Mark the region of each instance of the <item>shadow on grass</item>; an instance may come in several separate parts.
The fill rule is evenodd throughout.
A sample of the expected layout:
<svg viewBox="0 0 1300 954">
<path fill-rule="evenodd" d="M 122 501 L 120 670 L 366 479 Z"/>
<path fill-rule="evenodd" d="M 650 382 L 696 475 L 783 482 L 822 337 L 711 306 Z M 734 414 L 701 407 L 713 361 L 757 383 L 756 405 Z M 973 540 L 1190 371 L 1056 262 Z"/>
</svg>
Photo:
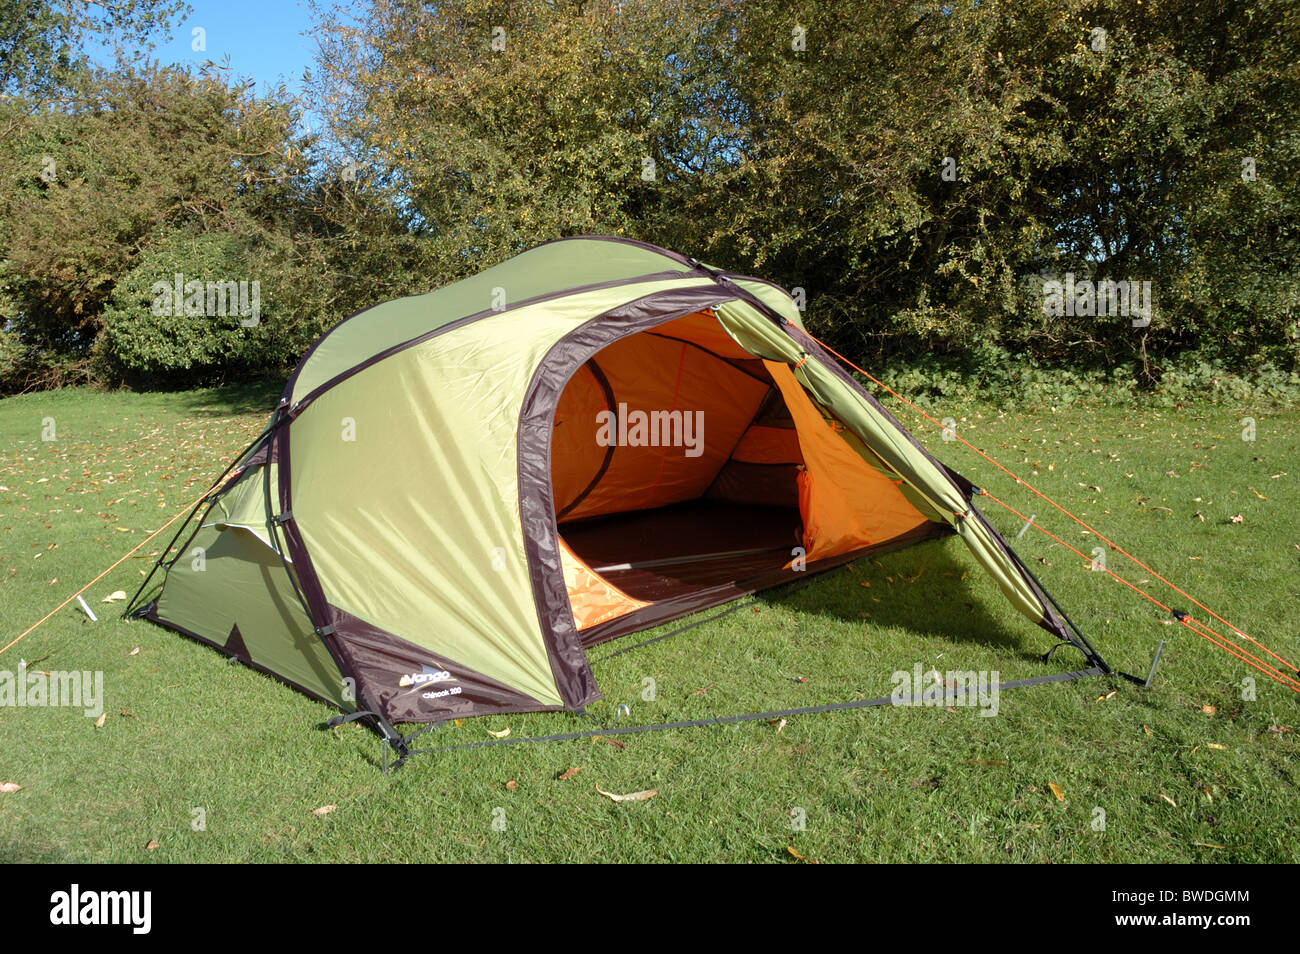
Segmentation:
<svg viewBox="0 0 1300 954">
<path fill-rule="evenodd" d="M 221 417 L 261 413 L 269 415 L 274 408 L 283 390 L 285 380 L 279 377 L 175 393 L 173 396 L 178 407 L 195 416 Z"/>
<path fill-rule="evenodd" d="M 784 586 L 759 595 L 766 602 L 802 613 L 852 623 L 868 622 L 882 627 L 897 627 L 927 638 L 939 638 L 960 643 L 970 643 L 1014 654 L 1017 658 L 1038 661 L 1056 641 L 1044 633 L 1039 640 L 1005 617 L 995 617 L 970 582 L 982 569 L 964 553 L 952 553 L 943 541 L 931 541 L 878 557 L 865 557 L 801 586 Z"/>
</svg>

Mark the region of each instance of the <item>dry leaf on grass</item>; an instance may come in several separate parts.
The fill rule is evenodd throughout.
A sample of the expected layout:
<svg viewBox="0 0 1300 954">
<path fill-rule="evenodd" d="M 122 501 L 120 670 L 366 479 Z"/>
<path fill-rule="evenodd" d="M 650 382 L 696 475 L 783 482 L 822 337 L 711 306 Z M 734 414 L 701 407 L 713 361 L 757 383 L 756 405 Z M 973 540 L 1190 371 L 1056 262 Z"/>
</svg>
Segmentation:
<svg viewBox="0 0 1300 954">
<path fill-rule="evenodd" d="M 1204 705 L 1200 708 L 1202 712 L 1208 715 L 1212 715 L 1217 713 L 1217 707 L 1210 705 Z"/>
<path fill-rule="evenodd" d="M 16 783 L 10 782 L 0 783 L 0 793 L 9 793 L 16 792 L 22 789 L 22 786 Z"/>
<path fill-rule="evenodd" d="M 644 801 L 649 799 L 658 793 L 658 789 L 653 789 L 645 790 L 628 794 L 617 794 L 604 791 L 597 787 L 598 793 L 616 802 L 637 801 Z"/>
<path fill-rule="evenodd" d="M 509 737 L 511 733 L 511 729 L 507 727 L 499 731 L 486 730 L 488 734 L 496 738 L 501 739 Z"/>
<path fill-rule="evenodd" d="M 1216 750 L 1226 750 L 1226 746 L 1216 743 L 1210 742 L 1206 744 L 1208 748 Z"/>
<path fill-rule="evenodd" d="M 127 595 L 125 591 L 119 590 L 100 600 L 103 603 L 113 602 L 126 599 Z"/>
<path fill-rule="evenodd" d="M 800 853 L 792 846 L 787 846 L 787 850 L 790 855 L 796 859 L 811 864 L 819 864 L 819 862 L 813 859 L 809 859 Z"/>
<path fill-rule="evenodd" d="M 107 713 L 105 712 L 100 715 L 96 720 L 94 724 L 96 728 L 101 728 L 105 725 L 106 721 Z"/>
<path fill-rule="evenodd" d="M 1142 728 L 1145 734 L 1150 737 L 1153 737 L 1154 734 L 1152 729 L 1148 725 L 1144 724 Z"/>
<path fill-rule="evenodd" d="M 1159 793 L 1159 797 L 1173 807 L 1177 807 L 1177 803 L 1169 796 L 1162 792 Z"/>
<path fill-rule="evenodd" d="M 576 776 L 582 769 L 578 766 L 574 766 L 565 770 L 558 775 L 557 776 L 557 780 L 567 781 Z"/>
<path fill-rule="evenodd" d="M 159 841 L 155 839 L 151 839 L 145 847 L 145 850 L 152 851 L 159 847 Z"/>
<path fill-rule="evenodd" d="M 1052 793 L 1058 801 L 1065 801 L 1065 796 L 1063 788 L 1058 784 L 1054 782 L 1049 782 L 1048 786 Z"/>
<path fill-rule="evenodd" d="M 336 805 L 331 804 L 329 805 L 325 805 L 312 810 L 312 814 L 317 815 L 326 815 L 333 812 L 337 809 Z"/>
<path fill-rule="evenodd" d="M 517 781 L 512 779 L 505 784 L 505 788 L 508 790 L 515 790 L 519 787 Z"/>
<path fill-rule="evenodd" d="M 130 651 L 128 655 L 131 656 L 137 656 L 140 652 L 140 647 L 137 646 Z"/>
</svg>

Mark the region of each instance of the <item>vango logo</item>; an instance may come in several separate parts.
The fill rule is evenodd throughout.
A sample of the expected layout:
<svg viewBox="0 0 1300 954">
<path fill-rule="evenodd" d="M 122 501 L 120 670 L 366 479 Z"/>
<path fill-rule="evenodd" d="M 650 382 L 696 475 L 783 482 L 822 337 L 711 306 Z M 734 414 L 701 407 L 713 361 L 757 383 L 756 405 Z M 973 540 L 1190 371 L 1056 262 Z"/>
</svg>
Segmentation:
<svg viewBox="0 0 1300 954">
<path fill-rule="evenodd" d="M 53 925 L 130 925 L 134 934 L 149 934 L 151 927 L 151 891 L 82 891 L 75 882 L 68 891 L 59 891 L 52 894 L 50 920 Z"/>
</svg>

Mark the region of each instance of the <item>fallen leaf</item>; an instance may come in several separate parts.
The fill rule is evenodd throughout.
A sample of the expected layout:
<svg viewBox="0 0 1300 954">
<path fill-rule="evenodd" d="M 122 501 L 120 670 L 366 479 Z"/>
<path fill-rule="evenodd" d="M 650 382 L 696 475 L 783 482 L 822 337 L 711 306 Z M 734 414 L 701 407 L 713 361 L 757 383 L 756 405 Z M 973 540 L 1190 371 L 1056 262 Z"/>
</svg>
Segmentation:
<svg viewBox="0 0 1300 954">
<path fill-rule="evenodd" d="M 1240 514 L 1236 514 L 1231 517 L 1230 520 L 1233 524 L 1239 524 L 1244 522 L 1244 517 Z"/>
<path fill-rule="evenodd" d="M 16 792 L 22 789 L 22 786 L 16 783 L 10 782 L 0 783 L 0 793 L 9 793 Z"/>
<path fill-rule="evenodd" d="M 1207 747 L 1211 749 L 1218 750 L 1226 750 L 1226 746 L 1216 743 L 1211 742 L 1207 743 Z"/>
<path fill-rule="evenodd" d="M 578 766 L 573 766 L 564 771 L 557 776 L 557 780 L 568 781 L 578 774 L 582 769 Z"/>
<path fill-rule="evenodd" d="M 1201 708 L 1202 712 L 1208 715 L 1214 715 L 1217 711 L 1216 707 L 1209 705 L 1203 705 Z"/>
<path fill-rule="evenodd" d="M 108 713 L 104 712 L 97 718 L 94 724 L 96 728 L 101 728 L 105 725 L 106 721 L 107 714 Z"/>
<path fill-rule="evenodd" d="M 140 652 L 140 647 L 137 646 L 130 651 L 128 655 L 131 656 L 137 656 Z"/>
<path fill-rule="evenodd" d="M 1152 737 L 1154 733 L 1149 726 L 1144 724 L 1142 728 L 1144 732 L 1147 736 Z"/>
<path fill-rule="evenodd" d="M 338 809 L 336 805 L 331 804 L 329 805 L 325 805 L 312 810 L 312 814 L 317 815 L 326 815 Z"/>
<path fill-rule="evenodd" d="M 625 749 L 625 743 L 619 740 L 611 738 L 597 736 L 596 738 L 621 750 Z"/>
<path fill-rule="evenodd" d="M 1199 847 L 1218 849 L 1226 849 L 1227 846 L 1211 843 L 1205 843 L 1197 841 L 1193 841 L 1192 844 Z"/>
<path fill-rule="evenodd" d="M 1052 793 L 1058 801 L 1065 801 L 1065 796 L 1063 788 L 1058 784 L 1054 782 L 1049 782 L 1048 786 Z"/>
<path fill-rule="evenodd" d="M 508 737 L 511 733 L 511 729 L 507 727 L 499 731 L 486 730 L 488 734 L 496 738 L 501 739 Z"/>
<path fill-rule="evenodd" d="M 597 787 L 596 790 L 602 795 L 616 802 L 635 801 L 645 801 L 652 797 L 658 793 L 658 789 L 652 789 L 640 791 L 628 794 L 616 794 L 604 791 Z"/>
<path fill-rule="evenodd" d="M 508 790 L 516 790 L 518 787 L 518 782 L 512 779 L 505 784 L 505 788 Z"/>
<path fill-rule="evenodd" d="M 807 858 L 796 850 L 793 846 L 787 846 L 787 850 L 789 854 L 798 860 L 811 864 L 819 864 L 819 862 L 815 860 Z"/>
<path fill-rule="evenodd" d="M 113 602 L 126 599 L 127 595 L 125 591 L 119 590 L 114 592 L 100 601 L 104 603 Z"/>
<path fill-rule="evenodd" d="M 464 726 L 462 720 L 458 719 L 453 719 L 453 723 L 456 728 L 463 728 Z"/>
<path fill-rule="evenodd" d="M 1274 725 L 1275 726 L 1270 726 L 1269 730 L 1271 733 L 1279 735 L 1293 731 L 1291 727 Z"/>
<path fill-rule="evenodd" d="M 159 842 L 155 839 L 151 839 L 145 847 L 145 850 L 152 851 L 159 847 Z"/>
<path fill-rule="evenodd" d="M 1158 794 L 1160 798 L 1172 806 L 1177 807 L 1176 802 L 1166 794 L 1162 792 Z"/>
</svg>

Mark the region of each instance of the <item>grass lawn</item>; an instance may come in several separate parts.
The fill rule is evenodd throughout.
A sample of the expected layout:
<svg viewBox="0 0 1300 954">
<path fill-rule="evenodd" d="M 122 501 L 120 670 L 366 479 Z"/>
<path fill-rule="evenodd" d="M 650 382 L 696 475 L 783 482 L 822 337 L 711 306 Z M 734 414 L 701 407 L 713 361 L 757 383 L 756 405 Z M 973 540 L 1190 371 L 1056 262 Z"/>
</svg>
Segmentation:
<svg viewBox="0 0 1300 954">
<path fill-rule="evenodd" d="M 793 862 L 800 856 L 824 862 L 1298 862 L 1300 821 L 1294 810 L 1300 761 L 1300 697 L 1169 621 L 1158 609 L 1034 530 L 989 502 L 984 509 L 1112 665 L 1144 676 L 1159 639 L 1169 640 L 1153 690 L 1100 678 L 1002 693 L 995 718 L 972 708 L 882 708 L 727 726 L 589 740 L 420 755 L 391 777 L 380 775 L 378 738 L 360 727 L 321 728 L 333 711 L 196 643 L 147 623 L 119 620 L 122 603 L 100 603 L 113 590 L 135 591 L 158 540 L 85 594 L 101 621 L 92 624 L 74 602 L 0 658 L 0 669 L 102 670 L 108 714 L 102 728 L 76 708 L 0 708 L 0 779 L 23 787 L 0 795 L 0 861 L 568 861 Z M 942 408 L 971 440 L 1211 607 L 1294 662 L 1299 657 L 1300 411 L 1205 405 L 1170 410 L 1067 408 L 1004 413 L 985 407 Z M 889 696 L 895 670 L 996 670 L 1005 681 L 1078 668 L 1081 657 L 1067 647 L 1043 664 L 1050 637 L 1015 613 L 953 538 L 854 564 L 676 637 L 600 662 L 641 635 L 591 651 L 604 698 L 591 711 L 605 721 L 625 702 L 636 724 Z M 273 390 L 247 388 L 160 395 L 67 391 L 0 400 L 0 646 L 10 640 L 199 494 L 265 423 Z M 964 448 L 899 412 L 940 458 L 1089 554 L 1097 542 Z M 515 737 L 588 728 L 570 713 L 471 719 L 424 736 L 423 743 L 479 741 L 508 726 Z M 1109 566 L 1172 607 L 1189 604 L 1111 553 Z M 619 793 L 658 789 L 649 801 L 614 803 L 596 789 Z M 1242 417 L 1256 419 L 1256 440 L 1242 440 Z M 1245 678 L 1255 677 L 1255 698 L 1243 700 Z"/>
</svg>

